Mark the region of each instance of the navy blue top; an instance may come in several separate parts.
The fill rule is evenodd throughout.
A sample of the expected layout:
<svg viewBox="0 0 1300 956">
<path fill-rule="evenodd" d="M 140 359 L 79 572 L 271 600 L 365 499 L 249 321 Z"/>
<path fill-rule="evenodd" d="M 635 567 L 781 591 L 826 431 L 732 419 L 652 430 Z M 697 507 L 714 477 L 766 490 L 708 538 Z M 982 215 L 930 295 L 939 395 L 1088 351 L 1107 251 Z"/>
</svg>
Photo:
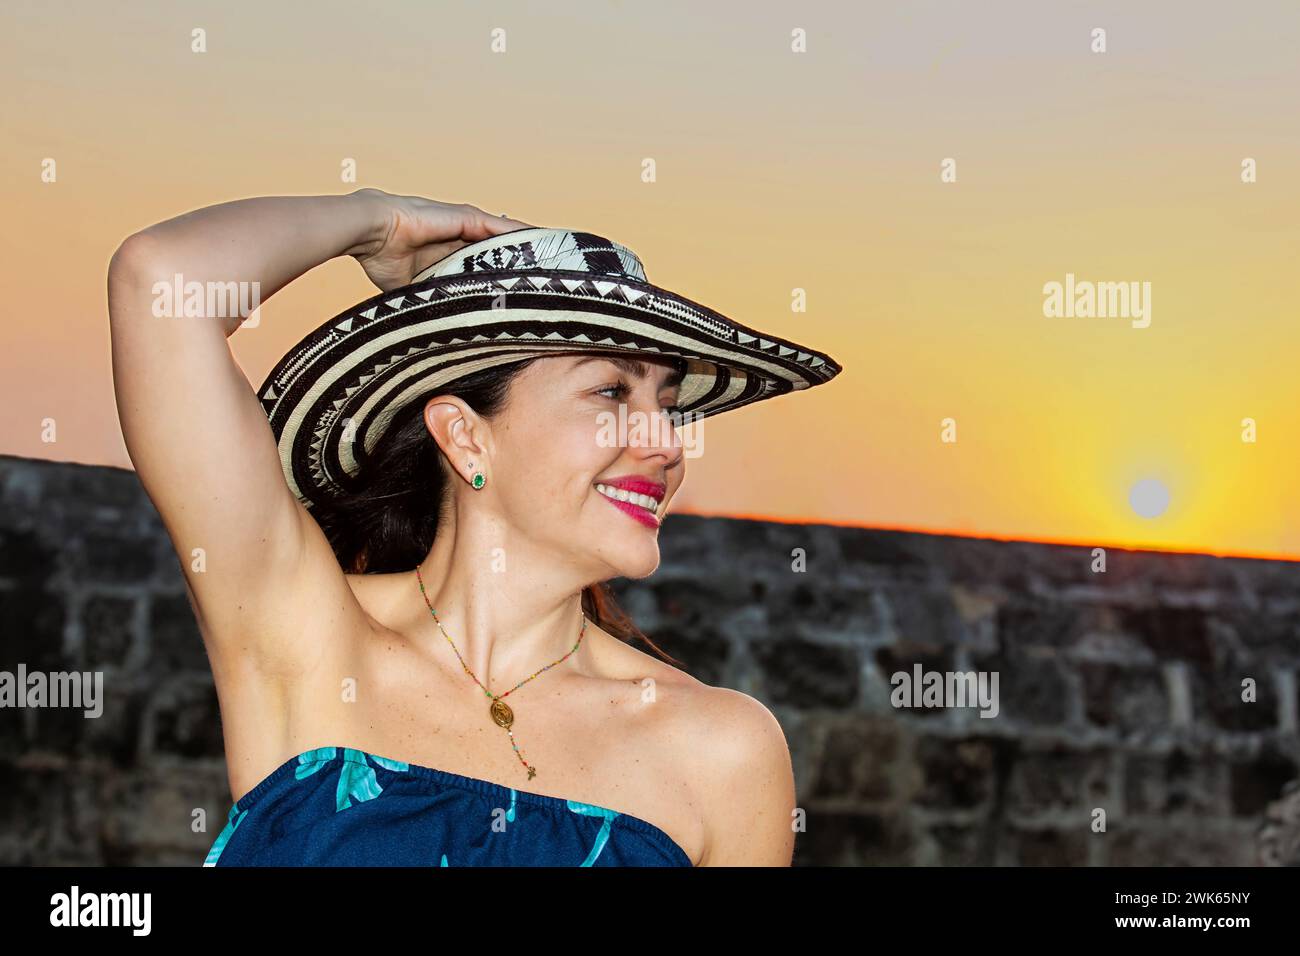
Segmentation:
<svg viewBox="0 0 1300 956">
<path fill-rule="evenodd" d="M 208 853 L 203 866 L 694 866 L 688 855 L 664 830 L 638 817 L 594 805 L 515 789 L 488 781 L 399 761 L 351 748 L 327 747 L 306 751 L 286 761 L 233 805 L 225 826 Z"/>
</svg>

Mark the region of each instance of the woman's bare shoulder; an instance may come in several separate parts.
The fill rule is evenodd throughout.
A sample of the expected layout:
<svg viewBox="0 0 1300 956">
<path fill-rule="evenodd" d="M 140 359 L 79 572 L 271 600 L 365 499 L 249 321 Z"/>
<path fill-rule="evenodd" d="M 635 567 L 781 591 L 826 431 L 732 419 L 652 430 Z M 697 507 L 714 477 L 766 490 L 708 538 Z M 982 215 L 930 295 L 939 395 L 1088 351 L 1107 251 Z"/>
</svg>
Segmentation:
<svg viewBox="0 0 1300 956">
<path fill-rule="evenodd" d="M 610 636 L 601 659 L 613 665 L 609 676 L 639 681 L 642 712 L 653 714 L 653 735 L 674 767 L 683 774 L 703 831 L 703 851 L 698 865 L 734 865 L 789 866 L 793 856 L 795 791 L 791 758 L 784 730 L 770 708 L 749 694 L 727 687 L 710 685 L 668 662 Z"/>
<path fill-rule="evenodd" d="M 693 705 L 687 709 L 691 730 L 682 736 L 681 760 L 693 770 L 694 788 L 705 830 L 704 851 L 698 865 L 789 866 L 793 855 L 796 794 L 792 762 L 785 733 L 775 715 L 761 701 L 738 690 L 698 683 L 690 695 Z"/>
<path fill-rule="evenodd" d="M 682 706 L 670 709 L 674 716 L 690 725 L 692 732 L 737 734 L 750 739 L 755 733 L 769 737 L 772 730 L 780 730 L 771 712 L 757 699 L 734 689 L 707 684 L 680 667 L 609 633 L 598 627 L 593 628 L 598 637 L 596 660 L 604 675 L 615 679 L 638 680 L 649 689 L 651 681 L 660 686 Z"/>
</svg>

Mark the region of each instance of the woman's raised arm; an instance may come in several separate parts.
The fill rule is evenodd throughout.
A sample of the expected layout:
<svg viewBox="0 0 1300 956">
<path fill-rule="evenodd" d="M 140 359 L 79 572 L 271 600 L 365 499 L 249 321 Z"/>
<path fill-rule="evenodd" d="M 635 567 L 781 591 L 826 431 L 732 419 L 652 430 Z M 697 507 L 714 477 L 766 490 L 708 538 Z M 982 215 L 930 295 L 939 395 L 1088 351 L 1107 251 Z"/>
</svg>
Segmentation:
<svg viewBox="0 0 1300 956">
<path fill-rule="evenodd" d="M 348 587 L 323 534 L 293 495 L 283 475 L 272 431 L 253 390 L 231 354 L 227 340 L 247 316 L 228 306 L 222 314 L 187 317 L 183 302 L 169 303 L 165 290 L 198 282 L 201 289 L 256 289 L 261 304 L 297 277 L 335 256 L 354 255 L 381 290 L 399 287 L 425 266 L 466 243 L 527 224 L 486 214 L 475 207 L 361 189 L 349 195 L 251 198 L 203 208 L 146 228 L 125 240 L 113 255 L 107 275 L 115 398 L 127 450 L 145 489 L 160 514 L 175 549 L 215 667 L 230 644 L 246 662 L 277 670 L 298 667 L 321 648 L 304 618 L 309 609 L 329 605 L 337 612 Z"/>
</svg>

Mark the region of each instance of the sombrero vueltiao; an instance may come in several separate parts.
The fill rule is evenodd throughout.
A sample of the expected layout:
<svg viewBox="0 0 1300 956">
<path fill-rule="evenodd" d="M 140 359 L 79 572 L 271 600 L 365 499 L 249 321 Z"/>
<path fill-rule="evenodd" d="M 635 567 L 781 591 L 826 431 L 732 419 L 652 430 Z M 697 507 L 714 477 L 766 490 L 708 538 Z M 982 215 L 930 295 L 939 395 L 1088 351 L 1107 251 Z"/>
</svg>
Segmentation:
<svg viewBox="0 0 1300 956">
<path fill-rule="evenodd" d="M 647 282 L 641 260 L 628 248 L 589 232 L 531 226 L 465 245 L 417 275 L 409 285 L 364 300 L 313 330 L 277 363 L 257 392 L 271 425 L 291 490 L 306 507 L 367 482 L 367 458 L 399 411 L 413 403 L 426 401 L 461 377 L 498 364 L 555 352 L 618 351 L 684 359 L 687 365 L 677 404 L 685 423 L 830 381 L 842 368 L 825 353 L 744 326 L 700 304 Z"/>
</svg>

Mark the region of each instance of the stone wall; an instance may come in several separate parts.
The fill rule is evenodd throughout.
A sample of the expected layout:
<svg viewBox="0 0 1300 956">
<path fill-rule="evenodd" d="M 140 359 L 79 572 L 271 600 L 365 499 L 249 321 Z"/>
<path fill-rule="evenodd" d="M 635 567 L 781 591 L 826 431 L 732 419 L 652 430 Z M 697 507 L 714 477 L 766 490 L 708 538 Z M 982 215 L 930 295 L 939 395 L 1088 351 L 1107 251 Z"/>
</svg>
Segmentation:
<svg viewBox="0 0 1300 956">
<path fill-rule="evenodd" d="M 787 730 L 806 829 L 797 838 L 795 865 L 1224 865 L 1300 862 L 1300 738 L 1297 734 L 1297 676 L 1300 672 L 1300 563 L 1110 550 L 1098 574 L 1091 549 L 872 530 L 671 515 L 661 533 L 662 565 L 647 581 L 617 581 L 614 589 L 637 624 L 704 682 L 737 688 L 766 702 Z M 0 457 L 0 670 L 104 671 L 105 713 L 95 720 L 69 709 L 0 709 L 0 864 L 198 864 L 225 820 L 229 807 L 216 694 L 177 563 L 158 517 L 132 471 Z M 998 674 L 998 714 L 983 718 L 976 707 L 896 708 L 890 675 L 926 671 Z M 195 808 L 206 809 L 207 830 L 192 832 Z M 1255 700 L 1242 700 L 1245 679 L 1254 681 Z"/>
</svg>

